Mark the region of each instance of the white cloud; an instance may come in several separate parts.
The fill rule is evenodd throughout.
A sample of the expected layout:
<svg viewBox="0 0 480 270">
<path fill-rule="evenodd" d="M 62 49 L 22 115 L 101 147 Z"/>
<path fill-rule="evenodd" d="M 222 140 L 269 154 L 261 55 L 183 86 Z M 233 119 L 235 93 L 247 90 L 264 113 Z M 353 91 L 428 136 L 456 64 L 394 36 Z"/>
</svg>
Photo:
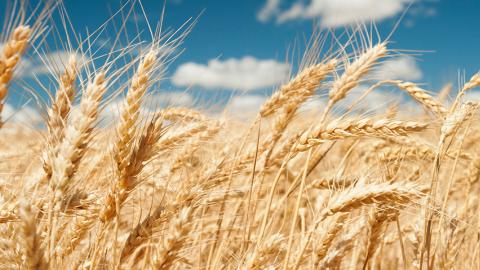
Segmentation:
<svg viewBox="0 0 480 270">
<path fill-rule="evenodd" d="M 63 72 L 65 69 L 65 65 L 68 63 L 70 56 L 75 56 L 79 68 L 87 62 L 87 58 L 79 53 L 60 50 L 58 50 L 35 57 L 30 58 L 26 55 L 22 57 L 16 67 L 14 74 L 15 77 L 20 78 L 31 77 L 43 75 L 56 74 L 53 72 Z M 4 44 L 0 43 L 0 51 L 3 50 Z"/>
<path fill-rule="evenodd" d="M 147 101 L 145 102 L 145 106 L 154 110 L 160 107 L 174 106 L 181 107 L 189 107 L 193 105 L 194 101 L 193 97 L 189 94 L 185 92 L 160 92 L 147 97 Z"/>
<path fill-rule="evenodd" d="M 69 61 L 70 57 L 75 57 L 78 67 L 81 68 L 87 62 L 87 58 L 80 54 L 75 52 L 61 51 L 56 51 L 44 54 L 40 58 L 35 61 L 40 63 L 36 64 L 38 65 L 33 65 L 28 71 L 27 76 L 34 76 L 53 74 L 56 72 L 62 73 L 65 69 L 65 68 Z"/>
<path fill-rule="evenodd" d="M 235 117 L 241 119 L 245 119 L 254 116 L 258 112 L 261 105 L 265 102 L 266 98 L 262 96 L 256 95 L 242 95 L 238 96 L 234 96 L 226 107 L 226 111 Z"/>
<path fill-rule="evenodd" d="M 360 85 L 349 91 L 345 98 L 338 102 L 335 106 L 332 112 L 333 115 L 340 116 L 347 112 L 354 103 L 355 105 L 352 109 L 353 115 L 356 115 L 365 113 L 370 115 L 375 114 L 384 114 L 390 106 L 397 104 L 402 115 L 408 114 L 414 115 L 422 111 L 422 107 L 409 99 L 405 99 L 405 97 L 401 91 L 392 86 L 386 86 L 374 89 L 374 90 L 360 100 L 360 99 L 371 85 Z M 302 105 L 300 112 L 322 113 L 329 99 L 325 96 L 322 97 L 314 97 L 310 99 Z"/>
<path fill-rule="evenodd" d="M 303 3 L 297 2 L 299 3 L 294 3 L 289 9 L 278 14 L 277 21 L 278 23 L 282 23 L 291 20 L 303 17 L 305 12 L 306 12 L 305 7 Z"/>
<path fill-rule="evenodd" d="M 266 60 L 261 60 L 250 56 L 246 56 L 240 59 L 232 58 L 223 61 L 215 59 L 211 60 L 205 65 L 190 62 L 183 64 L 177 69 L 172 78 L 173 85 L 182 86 L 199 86 L 208 89 L 225 89 L 248 90 L 262 89 L 276 85 L 280 83 L 288 77 L 290 67 L 289 64 L 278 62 L 270 59 Z"/>
<path fill-rule="evenodd" d="M 275 15 L 278 23 L 282 23 L 290 20 L 299 19 L 307 19 L 320 17 L 322 26 L 327 27 L 336 27 L 353 24 L 358 22 L 377 21 L 392 17 L 400 13 L 412 0 L 311 0 L 307 5 L 302 1 L 298 1 L 292 4 L 290 8 L 286 10 L 280 11 L 278 7 L 278 3 L 270 3 L 275 1 L 269 0 L 265 6 L 257 16 L 261 21 L 265 21 Z"/>
<path fill-rule="evenodd" d="M 39 123 L 43 120 L 37 110 L 28 106 L 23 106 L 19 108 L 16 108 L 11 105 L 7 103 L 4 106 L 2 113 L 2 120 L 8 123 L 17 123 L 21 124 L 34 125 Z"/>
<path fill-rule="evenodd" d="M 320 98 L 316 96 L 313 96 L 313 97 L 309 99 L 300 107 L 299 112 L 312 112 L 319 113 L 323 112 L 323 111 L 327 104 L 327 100 L 323 98 Z"/>
<path fill-rule="evenodd" d="M 387 91 L 380 89 L 376 89 L 371 92 L 353 108 L 356 110 L 375 112 L 378 112 L 384 110 L 389 106 L 394 103 L 403 103 L 403 97 L 399 92 L 395 93 Z M 348 109 L 353 103 L 357 102 L 364 93 L 369 87 L 365 85 L 361 85 L 351 90 L 343 100 L 339 102 L 338 107 L 344 110 Z"/>
<path fill-rule="evenodd" d="M 400 56 L 388 60 L 383 62 L 373 71 L 371 77 L 377 80 L 393 79 L 394 80 L 406 80 L 410 81 L 414 80 L 418 80 L 422 78 L 423 74 L 421 70 L 418 66 L 414 58 L 409 56 Z"/>
<path fill-rule="evenodd" d="M 385 112 L 392 105 L 398 105 L 398 110 L 400 115 L 415 115 L 422 112 L 422 106 L 414 102 L 411 98 L 405 100 L 405 96 L 403 92 L 392 86 L 383 86 L 372 91 L 367 95 L 353 108 L 354 114 L 362 113 L 373 114 L 380 114 Z M 337 113 L 342 114 L 353 104 L 360 100 L 360 98 L 370 86 L 368 85 L 360 85 L 349 92 L 344 100 L 340 101 L 336 106 Z"/>
<path fill-rule="evenodd" d="M 168 106 L 185 107 L 191 107 L 194 102 L 193 98 L 188 93 L 182 92 L 157 92 L 159 93 L 154 93 L 145 97 L 145 100 L 141 109 L 141 114 L 145 116 L 149 115 L 155 111 Z M 118 98 L 108 103 L 103 110 L 100 117 L 104 123 L 109 124 L 113 123 L 119 119 L 121 110 L 124 105 L 124 98 Z"/>
<path fill-rule="evenodd" d="M 265 22 L 269 20 L 272 16 L 279 12 L 279 8 L 280 0 L 267 0 L 266 4 L 264 6 L 257 14 L 257 19 L 263 22 Z"/>
<path fill-rule="evenodd" d="M 467 101 L 480 102 L 480 92 L 478 91 L 469 91 L 465 94 L 465 98 L 463 98 Z"/>
</svg>

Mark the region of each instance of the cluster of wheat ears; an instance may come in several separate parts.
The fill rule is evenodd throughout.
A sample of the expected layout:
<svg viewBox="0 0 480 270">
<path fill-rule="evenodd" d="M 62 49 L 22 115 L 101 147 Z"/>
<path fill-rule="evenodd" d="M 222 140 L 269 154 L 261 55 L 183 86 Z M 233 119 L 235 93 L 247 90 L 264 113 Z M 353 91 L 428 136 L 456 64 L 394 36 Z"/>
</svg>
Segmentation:
<svg viewBox="0 0 480 270">
<path fill-rule="evenodd" d="M 53 94 L 45 113 L 45 128 L 25 129 L 2 118 L 0 133 L 0 269 L 293 269 L 480 269 L 479 175 L 480 167 L 477 103 L 466 100 L 467 92 L 480 85 L 480 72 L 460 85 L 456 97 L 449 86 L 434 96 L 414 83 L 396 80 L 378 81 L 365 80 L 373 69 L 393 53 L 386 42 L 368 42 L 369 38 L 350 39 L 357 49 L 349 53 L 344 45 L 323 55 L 319 49 L 323 41 L 315 35 L 297 72 L 270 96 L 250 123 L 188 108 L 168 107 L 147 113 L 142 109 L 148 94 L 162 77 L 172 54 L 171 45 L 177 46 L 183 38 L 172 39 L 160 37 L 157 32 L 150 43 L 126 65 L 115 64 L 130 50 L 111 50 L 104 65 L 86 68 L 73 56 L 63 63 L 62 72 L 53 72 L 54 82 L 48 89 Z M 4 43 L 0 56 L 0 111 L 14 79 L 15 69 L 36 38 L 43 36 L 49 8 L 38 17 L 14 16 L 3 29 Z M 360 84 L 368 81 L 372 85 L 352 107 L 377 88 L 386 85 L 407 94 L 424 109 L 419 115 L 399 114 L 395 106 L 373 114 L 339 113 L 334 108 Z M 100 111 L 113 99 L 104 97 L 111 92 L 124 94 L 119 118 L 108 125 L 98 125 Z M 317 93 L 328 93 L 328 101 L 320 113 L 307 115 L 299 108 Z M 129 80 L 120 87 L 115 82 L 126 75 Z"/>
</svg>

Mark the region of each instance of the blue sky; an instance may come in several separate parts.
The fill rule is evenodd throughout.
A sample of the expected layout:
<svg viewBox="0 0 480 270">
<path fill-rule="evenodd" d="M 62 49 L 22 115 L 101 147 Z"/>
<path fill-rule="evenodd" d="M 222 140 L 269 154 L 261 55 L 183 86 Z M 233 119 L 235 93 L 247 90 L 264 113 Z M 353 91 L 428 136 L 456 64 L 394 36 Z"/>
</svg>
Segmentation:
<svg viewBox="0 0 480 270">
<path fill-rule="evenodd" d="M 296 40 L 298 45 L 304 43 L 304 38 L 310 34 L 314 24 L 340 32 L 353 21 L 373 18 L 383 38 L 387 37 L 410 1 L 406 0 L 290 0 L 255 0 L 235 1 L 213 0 L 167 0 L 164 27 L 176 29 L 190 18 L 199 16 L 197 23 L 181 47 L 186 50 L 169 66 L 168 77 L 173 79 L 162 81 L 162 89 L 178 93 L 190 88 L 189 93 L 194 96 L 199 93 L 208 99 L 229 99 L 234 93 L 232 89 L 263 97 L 286 76 L 285 56 Z M 394 74 L 403 74 L 400 79 L 422 82 L 425 88 L 433 91 L 450 81 L 456 84 L 459 72 L 465 72 L 467 77 L 479 70 L 480 21 L 478 17 L 480 10 L 480 0 L 417 0 L 411 5 L 391 38 L 390 48 L 411 51 L 407 60 L 390 65 Z M 65 6 L 76 32 L 84 36 L 105 22 L 108 17 L 118 9 L 123 1 L 113 0 L 65 0 Z M 148 19 L 153 25 L 159 20 L 165 1 L 143 0 L 143 5 Z M 146 38 L 146 21 L 130 19 L 127 24 L 128 33 L 136 33 L 136 22 Z M 259 104 L 262 100 L 251 98 L 238 101 L 240 105 L 250 102 Z M 62 50 L 50 40 L 49 51 Z M 242 68 L 250 68 L 256 74 L 242 74 Z M 238 78 L 229 78 L 231 70 Z M 10 100 L 22 100 L 13 95 Z M 141 12 L 137 3 L 136 11 Z M 114 30 L 106 33 L 113 35 Z M 31 0 L 32 5 L 38 1 Z"/>
<path fill-rule="evenodd" d="M 287 51 L 296 38 L 301 39 L 312 31 L 312 19 L 298 19 L 279 24 L 273 19 L 266 22 L 259 21 L 258 14 L 267 2 L 263 0 L 232 1 L 212 0 L 178 0 L 167 2 L 164 26 L 176 28 L 191 17 L 196 17 L 203 11 L 195 27 L 184 43 L 185 51 L 172 67 L 172 69 L 188 61 L 204 63 L 213 58 L 240 58 L 246 55 L 250 55 L 260 59 L 273 58 L 283 62 Z M 446 77 L 456 80 L 457 71 L 465 70 L 469 74 L 479 69 L 480 21 L 478 15 L 480 11 L 480 1 L 472 0 L 441 0 L 437 1 L 419 1 L 411 6 L 409 12 L 392 37 L 392 47 L 396 48 L 421 52 L 418 63 L 424 73 L 423 82 L 432 84 L 438 88 Z M 72 20 L 79 29 L 87 27 L 93 29 L 104 21 L 109 12 L 109 5 L 113 10 L 119 6 L 118 1 L 111 0 L 107 1 L 88 0 L 84 1 L 67 1 L 66 5 Z M 163 6 L 163 1 L 144 1 L 144 6 L 150 21 L 155 22 L 160 16 Z M 398 14 L 379 20 L 377 24 L 385 37 L 390 32 L 400 15 Z M 280 4 L 287 9 L 297 1 L 285 0 Z M 92 10 L 92 5 L 98 7 Z"/>
</svg>

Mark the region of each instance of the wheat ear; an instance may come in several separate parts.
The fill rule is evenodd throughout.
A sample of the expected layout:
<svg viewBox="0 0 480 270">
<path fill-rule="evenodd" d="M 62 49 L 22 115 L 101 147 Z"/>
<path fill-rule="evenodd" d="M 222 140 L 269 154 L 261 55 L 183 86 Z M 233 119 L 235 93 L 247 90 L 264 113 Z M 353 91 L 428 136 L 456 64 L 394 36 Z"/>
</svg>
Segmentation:
<svg viewBox="0 0 480 270">
<path fill-rule="evenodd" d="M 31 205 L 25 201 L 20 203 L 19 211 L 19 215 L 21 222 L 20 231 L 21 235 L 18 239 L 21 244 L 24 255 L 24 265 L 25 269 L 39 270 L 43 269 L 47 269 L 47 265 L 44 259 L 44 255 L 43 248 L 41 245 L 41 241 L 40 237 L 37 232 L 36 217 L 31 208 Z"/>
<path fill-rule="evenodd" d="M 462 91 L 463 92 L 474 88 L 480 86 L 480 72 L 477 73 L 471 77 L 471 79 L 463 86 Z"/>
<path fill-rule="evenodd" d="M 335 68 L 337 60 L 331 60 L 324 64 L 319 64 L 314 66 L 313 72 L 308 73 L 313 77 L 303 76 L 306 81 L 302 86 L 302 88 L 296 89 L 289 89 L 291 95 L 287 100 L 283 101 L 283 110 L 281 114 L 275 118 L 273 125 L 273 130 L 270 136 L 262 144 L 261 149 L 268 149 L 265 155 L 265 166 L 268 167 L 268 161 L 276 144 L 295 115 L 299 107 L 310 97 L 314 94 L 314 92 L 320 85 L 327 75 L 331 73 Z M 301 86 L 299 85 L 291 85 L 294 86 Z"/>
<path fill-rule="evenodd" d="M 319 122 L 323 123 L 330 111 L 337 102 L 345 97 L 348 92 L 359 84 L 361 78 L 372 69 L 376 62 L 387 54 L 387 48 L 385 43 L 380 43 L 368 49 L 363 53 L 353 62 L 346 67 L 344 72 L 339 79 L 335 80 L 329 92 L 329 100 L 324 110 Z"/>
<path fill-rule="evenodd" d="M 397 81 L 396 84 L 397 87 L 405 91 L 414 99 L 418 102 L 425 106 L 428 110 L 439 116 L 446 116 L 447 110 L 441 103 L 436 100 L 425 91 L 412 82 L 405 82 Z"/>
<path fill-rule="evenodd" d="M 340 212 L 350 212 L 354 209 L 356 209 L 364 205 L 376 203 L 381 204 L 394 205 L 392 206 L 398 205 L 402 206 L 404 204 L 410 203 L 422 196 L 421 188 L 417 184 L 407 183 L 394 183 L 390 184 L 384 183 L 373 183 L 363 186 L 357 186 L 349 190 L 339 192 L 331 201 L 329 207 L 324 210 L 321 216 L 322 219 Z"/>
<path fill-rule="evenodd" d="M 284 85 L 265 102 L 260 109 L 259 116 L 266 117 L 272 114 L 285 104 L 289 102 L 291 98 L 295 98 L 302 95 L 298 93 L 307 92 L 313 92 L 318 86 L 320 81 L 321 81 L 329 74 L 336 64 L 336 60 L 334 59 L 325 63 L 321 63 L 304 69 L 295 77 L 286 84 Z"/>
<path fill-rule="evenodd" d="M 154 269 L 169 269 L 173 264 L 176 260 L 180 258 L 179 252 L 183 247 L 186 241 L 185 238 L 192 227 L 193 211 L 193 207 L 185 207 L 178 212 L 178 216 L 171 222 L 171 227 L 168 233 L 164 235 L 152 259 L 153 259 L 152 265 Z"/>
<path fill-rule="evenodd" d="M 73 54 L 69 59 L 68 63 L 64 72 L 60 78 L 58 90 L 57 90 L 55 99 L 47 112 L 48 114 L 48 119 L 47 124 L 48 132 L 46 145 L 43 154 L 43 166 L 44 174 L 43 179 L 39 181 L 43 182 L 42 180 L 50 180 L 52 173 L 52 165 L 58 151 L 58 145 L 62 140 L 64 135 L 64 131 L 67 120 L 75 94 L 75 82 L 77 74 L 77 62 L 76 58 Z"/>
<path fill-rule="evenodd" d="M 319 269 L 339 269 L 342 263 L 342 259 L 346 258 L 346 254 L 354 248 L 354 239 L 361 233 L 363 228 L 365 224 L 362 224 L 362 226 L 355 226 L 349 233 L 342 236 L 339 240 L 332 248 L 332 249 L 325 257 L 321 262 Z"/>
<path fill-rule="evenodd" d="M 315 250 L 316 252 L 317 267 L 321 260 L 323 260 L 337 235 L 338 235 L 345 225 L 345 221 L 347 220 L 348 214 L 349 213 L 343 213 L 338 217 L 328 229 L 325 233 L 322 239 L 320 246 Z"/>
<path fill-rule="evenodd" d="M 186 108 L 166 108 L 168 109 L 163 109 L 160 113 L 163 117 L 165 120 L 174 121 L 193 121 L 200 122 L 205 121 L 208 119 L 205 115 L 198 111 L 192 109 Z"/>
<path fill-rule="evenodd" d="M 138 67 L 136 72 L 133 76 L 129 90 L 125 99 L 125 106 L 121 113 L 120 121 L 117 127 L 118 138 L 114 145 L 114 158 L 117 164 L 118 170 L 120 171 L 124 170 L 128 163 L 131 153 L 133 150 L 133 140 L 139 115 L 143 97 L 145 95 L 148 85 L 151 72 L 157 58 L 157 54 L 155 50 L 150 50 L 142 59 Z"/>
<path fill-rule="evenodd" d="M 370 225 L 370 233 L 367 248 L 366 256 L 363 269 L 366 269 L 368 263 L 370 259 L 376 251 L 378 246 L 381 241 L 381 237 L 384 232 L 384 228 L 388 225 L 388 223 L 394 220 L 398 215 L 398 207 L 402 207 L 401 205 L 396 208 L 383 207 L 381 206 L 375 210 L 370 220 L 368 221 Z"/>
<path fill-rule="evenodd" d="M 105 201 L 100 212 L 99 217 L 102 222 L 107 222 L 115 216 L 117 202 L 120 206 L 126 200 L 129 194 L 139 182 L 137 178 L 144 166 L 146 162 L 152 158 L 156 152 L 155 147 L 163 133 L 162 124 L 163 119 L 158 117 L 158 114 L 150 123 L 144 133 L 141 137 L 136 148 L 134 149 L 126 167 L 121 171 L 119 173 L 118 179 L 110 191 L 105 197 Z"/>
<path fill-rule="evenodd" d="M 28 45 L 28 41 L 32 34 L 32 29 L 28 26 L 20 25 L 14 29 L 10 37 L 7 41 L 0 56 L 0 127 L 4 124 L 1 118 L 1 114 L 3 109 L 4 103 L 8 90 L 8 85 L 12 79 L 14 72 L 14 70 Z"/>
<path fill-rule="evenodd" d="M 301 259 L 311 239 L 313 234 L 317 229 L 320 223 L 328 217 L 338 213 L 343 213 L 350 212 L 365 205 L 370 205 L 375 203 L 382 204 L 386 204 L 391 206 L 402 205 L 413 202 L 421 196 L 422 194 L 418 185 L 409 183 L 395 183 L 391 184 L 383 183 L 375 183 L 361 186 L 356 186 L 352 189 L 339 192 L 335 197 L 331 199 L 329 205 L 320 214 L 320 216 L 314 224 L 302 246 L 300 249 L 300 253 L 295 264 L 297 268 Z"/>
<path fill-rule="evenodd" d="M 285 237 L 281 234 L 277 233 L 270 236 L 261 244 L 257 251 L 250 255 L 246 260 L 246 269 L 265 269 L 266 265 L 270 262 L 273 256 L 280 256 L 285 251 L 284 242 Z"/>
<path fill-rule="evenodd" d="M 380 119 L 382 120 L 364 119 L 356 121 L 355 120 L 345 121 L 334 121 L 325 126 L 321 124 L 314 127 L 303 134 L 297 142 L 296 151 L 304 151 L 327 140 L 334 140 L 362 136 L 380 137 L 405 135 L 411 132 L 423 131 L 428 126 L 415 122 L 406 122 Z"/>
<path fill-rule="evenodd" d="M 107 89 L 107 81 L 103 72 L 99 72 L 95 77 L 93 81 L 89 82 L 86 88 L 81 101 L 79 111 L 72 114 L 72 121 L 67 126 L 63 140 L 59 147 L 58 154 L 54 161 L 53 172 L 52 177 L 56 200 L 60 199 L 63 195 L 66 189 L 68 183 L 73 175 L 75 174 L 79 164 L 85 152 L 87 144 L 92 134 L 93 126 L 99 113 L 98 108 L 102 98 Z"/>
</svg>

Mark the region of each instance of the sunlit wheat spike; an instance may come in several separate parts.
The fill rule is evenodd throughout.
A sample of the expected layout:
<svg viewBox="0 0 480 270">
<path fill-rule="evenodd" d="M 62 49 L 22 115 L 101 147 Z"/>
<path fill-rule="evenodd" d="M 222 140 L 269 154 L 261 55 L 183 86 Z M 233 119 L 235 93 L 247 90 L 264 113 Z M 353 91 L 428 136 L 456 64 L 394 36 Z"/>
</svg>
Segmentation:
<svg viewBox="0 0 480 270">
<path fill-rule="evenodd" d="M 48 115 L 47 125 L 48 131 L 46 146 L 43 152 L 43 159 L 44 179 L 39 180 L 42 182 L 51 178 L 53 161 L 58 153 L 58 149 L 59 145 L 63 139 L 65 127 L 75 94 L 75 82 L 77 75 L 77 66 L 78 64 L 75 55 L 71 55 L 64 72 L 59 79 L 59 85 L 55 97 L 55 99 L 52 103 L 51 108 L 47 109 Z"/>
<path fill-rule="evenodd" d="M 8 92 L 8 86 L 11 81 L 13 77 L 15 67 L 16 67 L 20 60 L 27 46 L 32 33 L 32 29 L 28 26 L 24 25 L 20 25 L 14 29 L 11 35 L 7 41 L 4 45 L 3 50 L 0 55 L 0 128 L 3 124 L 3 121 L 1 119 L 1 115 L 3 108 L 5 99 Z"/>
<path fill-rule="evenodd" d="M 351 137 L 370 136 L 377 137 L 396 136 L 405 135 L 411 132 L 417 132 L 423 130 L 428 126 L 424 124 L 415 122 L 407 122 L 391 120 L 375 120 L 369 118 L 356 121 L 355 120 L 345 121 L 334 121 L 325 126 L 323 125 L 318 125 L 309 130 L 302 135 L 299 140 L 296 147 L 297 151 L 304 151 L 309 148 L 325 141 L 343 139 Z"/>
<path fill-rule="evenodd" d="M 476 87 L 480 86 L 480 72 L 472 76 L 470 80 L 464 85 L 462 90 L 465 91 L 472 89 Z"/>
<path fill-rule="evenodd" d="M 88 83 L 82 97 L 79 110 L 73 114 L 70 122 L 66 127 L 64 137 L 59 147 L 58 154 L 53 163 L 53 172 L 52 176 L 53 184 L 52 186 L 57 194 L 56 197 L 60 198 L 63 194 L 68 183 L 71 178 L 77 171 L 79 164 L 85 153 L 86 147 L 93 130 L 93 126 L 97 118 L 99 111 L 99 106 L 102 98 L 107 89 L 107 81 L 103 72 L 98 72 L 92 81 Z"/>
<path fill-rule="evenodd" d="M 418 102 L 423 105 L 428 109 L 435 114 L 440 116 L 444 116 L 447 112 L 447 110 L 441 103 L 437 101 L 430 95 L 424 90 L 419 87 L 415 84 L 410 82 L 400 82 L 396 83 L 399 88 L 405 91 L 413 98 Z"/>
<path fill-rule="evenodd" d="M 341 99 L 343 99 L 348 92 L 353 88 L 359 84 L 359 79 L 363 76 L 371 69 L 378 59 L 386 55 L 387 51 L 386 44 L 384 43 L 380 43 L 368 49 L 364 52 L 356 59 L 352 63 L 347 65 L 344 72 L 341 77 L 334 81 L 333 85 L 329 92 L 330 102 L 334 103 Z"/>
<path fill-rule="evenodd" d="M 131 80 L 131 84 L 125 99 L 125 105 L 120 115 L 120 121 L 117 127 L 118 138 L 114 146 L 114 157 L 117 163 L 118 169 L 120 171 L 124 170 L 128 163 L 133 147 L 133 139 L 136 131 L 138 118 L 139 116 L 143 97 L 147 90 L 152 69 L 157 61 L 157 54 L 156 50 L 152 49 L 142 57 L 137 69 Z"/>
<path fill-rule="evenodd" d="M 19 239 L 24 257 L 24 267 L 27 269 L 48 269 L 45 260 L 43 251 L 43 247 L 41 245 L 41 237 L 37 231 L 37 222 L 36 215 L 33 213 L 31 205 L 27 201 L 22 201 L 20 205 L 19 212 L 19 216 L 21 221 L 20 226 L 20 232 Z"/>
<path fill-rule="evenodd" d="M 316 89 L 324 78 L 333 70 L 337 62 L 334 58 L 326 63 L 321 63 L 307 68 L 302 71 L 295 77 L 286 84 L 284 85 L 265 102 L 260 109 L 260 114 L 262 117 L 266 117 L 272 114 L 287 102 L 300 96 L 302 91 L 311 92 Z"/>
</svg>

